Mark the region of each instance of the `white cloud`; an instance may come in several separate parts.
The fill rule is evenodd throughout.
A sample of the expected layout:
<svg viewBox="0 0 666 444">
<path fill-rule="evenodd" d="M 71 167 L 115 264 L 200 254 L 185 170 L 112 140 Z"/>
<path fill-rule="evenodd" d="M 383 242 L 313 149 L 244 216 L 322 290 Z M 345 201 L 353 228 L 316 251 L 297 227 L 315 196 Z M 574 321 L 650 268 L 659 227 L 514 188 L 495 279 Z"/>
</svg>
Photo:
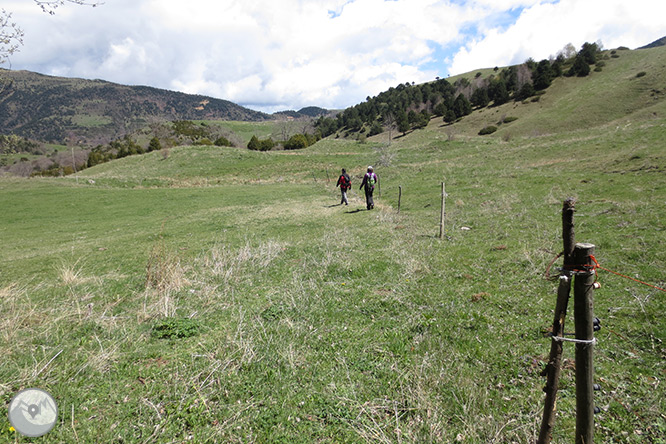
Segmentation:
<svg viewBox="0 0 666 444">
<path fill-rule="evenodd" d="M 652 1 L 638 0 L 628 5 L 617 0 L 316 0 L 109 0 L 96 9 L 68 4 L 58 9 L 55 16 L 47 16 L 28 0 L 5 0 L 3 8 L 14 12 L 14 19 L 26 30 L 25 46 L 11 58 L 13 68 L 74 77 L 100 78 L 121 83 L 146 85 L 214 96 L 268 111 L 314 105 L 336 108 L 347 107 L 400 83 L 426 81 L 445 74 L 521 62 L 530 57 L 538 59 L 550 56 L 570 42 L 579 47 L 583 42 L 601 39 L 606 46 L 639 46 L 660 37 L 661 26 Z"/>
<path fill-rule="evenodd" d="M 487 30 L 484 34 L 476 37 L 463 46 L 454 57 L 450 69 L 452 74 L 467 72 L 479 68 L 510 65 L 523 62 L 530 57 L 539 60 L 557 54 L 567 43 L 571 43 L 578 49 L 586 42 L 596 42 L 600 40 L 607 48 L 622 46 L 635 47 L 644 45 L 663 36 L 664 30 L 660 14 L 656 14 L 654 2 L 649 0 L 638 0 L 630 3 L 618 0 L 562 0 L 556 3 L 538 3 L 524 10 L 514 24 L 505 29 L 495 28 Z"/>
</svg>

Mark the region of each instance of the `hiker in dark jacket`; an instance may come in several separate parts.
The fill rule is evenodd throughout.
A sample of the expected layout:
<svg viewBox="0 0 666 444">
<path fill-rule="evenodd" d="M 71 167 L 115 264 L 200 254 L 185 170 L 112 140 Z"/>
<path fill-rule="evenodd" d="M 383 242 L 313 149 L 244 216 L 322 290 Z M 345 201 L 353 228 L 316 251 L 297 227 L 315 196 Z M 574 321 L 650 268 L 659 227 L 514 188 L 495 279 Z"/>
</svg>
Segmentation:
<svg viewBox="0 0 666 444">
<path fill-rule="evenodd" d="M 373 194 L 375 185 L 379 185 L 379 180 L 378 176 L 374 173 L 372 165 L 367 167 L 367 172 L 364 176 L 360 189 L 365 187 L 366 205 L 368 211 L 374 208 Z"/>
<path fill-rule="evenodd" d="M 351 188 L 351 179 L 349 175 L 345 171 L 344 167 L 336 185 L 336 187 L 339 186 L 341 191 L 341 206 L 343 203 L 348 206 L 348 201 L 346 193 L 347 193 L 347 190 Z"/>
</svg>

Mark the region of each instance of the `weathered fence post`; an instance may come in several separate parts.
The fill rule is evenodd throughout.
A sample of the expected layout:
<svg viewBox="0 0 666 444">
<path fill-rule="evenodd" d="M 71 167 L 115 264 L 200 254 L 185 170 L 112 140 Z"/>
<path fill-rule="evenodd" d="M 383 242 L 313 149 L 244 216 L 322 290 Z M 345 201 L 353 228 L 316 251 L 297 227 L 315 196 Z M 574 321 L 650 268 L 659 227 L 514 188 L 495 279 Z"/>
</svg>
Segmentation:
<svg viewBox="0 0 666 444">
<path fill-rule="evenodd" d="M 593 364 L 594 334 L 593 297 L 596 274 L 593 268 L 591 257 L 594 253 L 595 245 L 586 243 L 580 243 L 575 246 L 574 257 L 576 269 L 586 271 L 577 271 L 574 284 L 574 308 L 576 347 L 575 355 L 576 365 L 576 444 L 592 444 L 594 433 L 594 390 L 593 377 L 594 369 Z"/>
<path fill-rule="evenodd" d="M 560 275 L 552 332 L 552 337 L 563 337 L 566 314 L 571 287 L 571 273 L 568 269 L 573 263 L 573 257 L 575 242 L 573 215 L 575 211 L 575 199 L 569 198 L 563 202 L 562 217 L 562 223 L 564 266 Z M 561 370 L 561 363 L 563 348 L 563 342 L 552 339 L 549 360 L 544 372 L 547 377 L 547 382 L 544 390 L 546 394 L 543 417 L 537 444 L 549 444 L 552 439 L 552 433 L 555 417 L 556 400 Z"/>
<path fill-rule="evenodd" d="M 399 215 L 400 211 L 401 201 L 402 190 L 402 186 L 399 186 L 399 191 L 398 204 L 398 208 L 397 212 Z"/>
<path fill-rule="evenodd" d="M 76 182 L 78 186 L 79 181 L 78 180 L 78 172 L 76 168 L 76 162 L 74 154 L 74 150 L 72 146 L 72 154 L 73 168 L 75 172 Z"/>
<path fill-rule="evenodd" d="M 543 418 L 537 444 L 547 444 L 551 442 L 555 411 L 556 397 L 561 365 L 562 341 L 572 341 L 564 338 L 564 321 L 571 288 L 571 277 L 574 276 L 574 309 L 576 345 L 575 357 L 576 367 L 576 444 L 593 444 L 594 428 L 594 408 L 593 359 L 594 331 L 593 294 L 596 275 L 593 262 L 594 245 L 586 243 L 574 244 L 573 217 L 575 203 L 573 199 L 568 199 L 564 202 L 562 216 L 564 248 L 564 264 L 561 274 L 552 333 L 551 351 L 549 361 L 544 372 L 548 377 L 545 389 L 546 397 Z"/>
<path fill-rule="evenodd" d="M 440 240 L 443 236 L 444 229 L 445 211 L 445 195 L 446 197 L 445 189 L 445 184 L 443 181 L 441 184 L 442 191 L 441 189 L 441 210 L 440 219 L 439 236 Z"/>
</svg>

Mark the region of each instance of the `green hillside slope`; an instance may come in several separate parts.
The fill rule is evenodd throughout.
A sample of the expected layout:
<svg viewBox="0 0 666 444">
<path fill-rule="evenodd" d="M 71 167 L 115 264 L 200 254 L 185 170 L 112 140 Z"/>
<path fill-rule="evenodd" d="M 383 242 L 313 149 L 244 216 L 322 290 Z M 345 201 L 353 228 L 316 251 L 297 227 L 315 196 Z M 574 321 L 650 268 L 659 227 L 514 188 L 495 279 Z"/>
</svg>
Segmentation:
<svg viewBox="0 0 666 444">
<path fill-rule="evenodd" d="M 554 133 L 588 128 L 592 126 L 609 125 L 622 125 L 633 120 L 635 112 L 646 116 L 663 114 L 665 110 L 666 92 L 663 86 L 666 82 L 666 48 L 635 51 L 618 51 L 619 58 L 612 58 L 607 61 L 601 72 L 592 72 L 588 78 L 558 78 L 537 104 L 531 105 L 524 117 L 515 123 L 513 131 L 519 134 L 528 135 L 532 132 L 541 133 Z M 638 77 L 638 73 L 645 73 L 643 77 Z"/>
<path fill-rule="evenodd" d="M 662 117 L 666 111 L 666 47 L 637 50 L 617 50 L 613 56 L 607 50 L 603 68 L 598 72 L 592 72 L 588 77 L 562 77 L 555 79 L 553 83 L 537 101 L 512 102 L 499 106 L 492 106 L 475 111 L 454 124 L 443 127 L 447 133 L 470 136 L 477 135 L 480 130 L 489 125 L 498 126 L 498 131 L 491 136 L 508 140 L 516 136 L 522 137 L 561 133 L 601 126 L 608 126 L 610 130 L 615 126 Z M 483 72 L 485 76 L 493 74 L 492 70 L 475 71 L 452 78 L 452 82 L 463 77 L 473 79 L 477 72 Z M 506 125 L 500 124 L 507 116 L 518 119 Z M 444 125 L 441 119 L 433 119 L 429 126 Z"/>
</svg>

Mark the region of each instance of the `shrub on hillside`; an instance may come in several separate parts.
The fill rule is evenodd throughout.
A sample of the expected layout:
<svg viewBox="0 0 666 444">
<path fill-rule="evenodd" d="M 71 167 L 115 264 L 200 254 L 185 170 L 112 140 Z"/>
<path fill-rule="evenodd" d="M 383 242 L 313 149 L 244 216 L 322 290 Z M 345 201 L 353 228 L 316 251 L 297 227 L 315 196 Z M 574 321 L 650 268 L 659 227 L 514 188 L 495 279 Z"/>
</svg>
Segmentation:
<svg viewBox="0 0 666 444">
<path fill-rule="evenodd" d="M 480 130 L 478 134 L 481 135 L 486 135 L 491 134 L 497 131 L 497 127 L 493 125 L 489 125 L 491 126 L 487 126 Z"/>
<path fill-rule="evenodd" d="M 156 137 L 154 137 L 150 140 L 148 148 L 148 152 L 157 151 L 161 150 L 162 146 L 160 140 Z"/>
<path fill-rule="evenodd" d="M 198 125 L 191 121 L 184 120 L 182 121 L 172 121 L 172 127 L 174 135 L 183 137 L 188 138 L 193 141 L 208 136 L 209 131 L 203 123 Z"/>
<path fill-rule="evenodd" d="M 258 151 L 266 151 L 270 150 L 275 147 L 275 142 L 270 138 L 263 140 L 258 139 L 257 137 L 253 135 L 247 146 L 248 149 Z"/>
<path fill-rule="evenodd" d="M 508 116 L 510 117 L 505 117 L 501 119 L 498 123 L 499 125 L 504 124 L 510 123 L 517 120 L 519 118 L 512 116 Z"/>
<path fill-rule="evenodd" d="M 300 149 L 306 148 L 308 145 L 308 141 L 305 135 L 301 134 L 296 134 L 289 139 L 284 145 L 285 150 L 289 150 Z"/>
<path fill-rule="evenodd" d="M 644 71 L 639 72 L 636 76 L 638 78 L 645 76 L 647 73 Z"/>
<path fill-rule="evenodd" d="M 251 150 L 259 150 L 260 146 L 260 142 L 258 138 L 254 135 L 253 135 L 248 143 L 247 148 Z"/>
<path fill-rule="evenodd" d="M 234 145 L 226 138 L 227 137 L 222 136 L 220 136 L 214 141 L 215 146 L 221 146 L 230 147 Z"/>
<path fill-rule="evenodd" d="M 203 138 L 196 141 L 195 141 L 194 145 L 201 146 L 212 146 L 213 144 L 213 143 L 210 139 L 206 138 Z"/>
<path fill-rule="evenodd" d="M 260 151 L 267 151 L 272 150 L 275 146 L 276 145 L 274 141 L 270 137 L 267 139 L 265 139 L 261 141 L 260 146 Z"/>
</svg>

